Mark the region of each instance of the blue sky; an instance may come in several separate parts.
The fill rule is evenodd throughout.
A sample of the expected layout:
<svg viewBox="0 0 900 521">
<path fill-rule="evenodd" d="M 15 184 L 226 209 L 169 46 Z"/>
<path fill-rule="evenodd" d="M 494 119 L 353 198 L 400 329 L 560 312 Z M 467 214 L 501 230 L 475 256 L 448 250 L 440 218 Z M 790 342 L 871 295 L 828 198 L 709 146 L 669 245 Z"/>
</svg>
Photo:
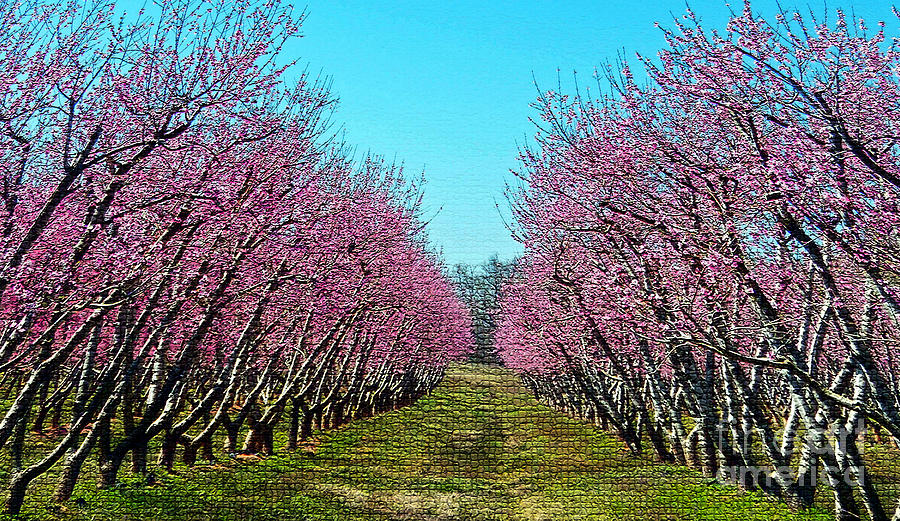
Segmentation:
<svg viewBox="0 0 900 521">
<path fill-rule="evenodd" d="M 522 252 L 503 223 L 510 216 L 504 194 L 506 182 L 517 182 L 509 169 L 516 169 L 518 148 L 530 142 L 535 130 L 529 119 L 538 90 L 556 89 L 560 79 L 564 93 L 574 91 L 573 74 L 577 71 L 581 86 L 592 84 L 594 69 L 623 56 L 633 61 L 636 52 L 651 57 L 666 43 L 655 22 L 669 27 L 673 18 L 685 14 L 685 1 L 604 2 L 580 0 L 563 2 L 466 0 L 454 1 L 298 0 L 294 4 L 297 11 L 307 10 L 302 39 L 290 41 L 282 59 L 299 61 L 297 74 L 305 68 L 329 77 L 340 104 L 334 121 L 344 131 L 347 143 L 357 147 L 359 155 L 368 151 L 405 165 L 409 176 L 426 175 L 424 217 L 429 220 L 428 232 L 434 247 L 442 251 L 448 264 L 483 262 L 494 254 L 508 260 Z M 892 15 L 889 3 L 870 0 L 829 1 L 830 18 L 838 8 L 864 18 L 873 29 L 877 21 L 886 20 L 889 34 L 896 35 L 900 22 Z M 706 27 L 724 28 L 729 15 L 728 3 L 718 0 L 689 2 Z M 782 7 L 821 15 L 827 11 L 824 1 L 781 0 Z M 754 11 L 771 19 L 776 11 L 776 0 L 755 0 Z M 131 13 L 152 0 L 117 0 L 118 8 Z M 738 11 L 743 2 L 731 2 Z"/>
<path fill-rule="evenodd" d="M 572 85 L 572 72 L 578 71 L 580 84 L 589 82 L 595 68 L 623 53 L 630 59 L 637 52 L 653 55 L 665 43 L 654 22 L 665 24 L 684 13 L 685 2 L 517 1 L 343 1 L 309 0 L 303 38 L 288 48 L 314 71 L 322 70 L 333 79 L 333 89 L 342 101 L 335 119 L 346 128 L 348 142 L 404 163 L 410 174 L 424 170 L 427 180 L 425 206 L 431 240 L 442 249 L 448 263 L 480 263 L 494 253 L 508 259 L 521 251 L 510 237 L 496 206 L 505 212 L 504 183 L 513 179 L 508 170 L 516 167 L 517 146 L 528 142 L 535 131 L 528 120 L 536 93 L 533 78 L 545 90 L 556 87 L 558 72 L 564 84 Z M 898 26 L 886 2 L 831 3 L 827 9 L 852 9 L 868 21 L 887 20 L 890 28 Z M 692 8 L 708 26 L 723 27 L 729 11 L 724 1 L 691 2 Z M 764 15 L 774 13 L 775 1 L 757 2 L 752 5 Z M 810 3 L 784 1 L 782 6 L 809 9 Z M 817 13 L 824 12 L 824 2 L 811 7 Z"/>
</svg>

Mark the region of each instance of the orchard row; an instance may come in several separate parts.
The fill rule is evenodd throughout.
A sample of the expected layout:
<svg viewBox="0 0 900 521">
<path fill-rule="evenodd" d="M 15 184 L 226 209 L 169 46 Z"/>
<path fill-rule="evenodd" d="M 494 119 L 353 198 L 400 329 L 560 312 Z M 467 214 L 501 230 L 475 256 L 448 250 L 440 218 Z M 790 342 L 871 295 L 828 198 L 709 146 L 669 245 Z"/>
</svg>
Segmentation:
<svg viewBox="0 0 900 521">
<path fill-rule="evenodd" d="M 711 477 L 738 481 L 804 508 L 812 505 L 818 492 L 832 494 L 838 520 L 900 518 L 898 501 L 867 472 L 866 447 L 881 446 L 884 457 L 900 446 L 900 114 L 900 52 L 898 41 L 841 14 L 829 24 L 785 12 L 768 23 L 746 6 L 719 32 L 702 25 L 691 12 L 664 33 L 669 44 L 656 57 L 640 60 L 648 80 L 640 80 L 626 65 L 608 69 L 600 94 L 547 92 L 540 97 L 537 147 L 522 154 L 524 186 L 511 194 L 521 242 L 526 252 L 504 293 L 497 341 L 504 363 L 518 370 L 537 395 L 554 406 L 608 427 L 635 453 L 650 449 L 661 460 L 693 465 Z M 864 444 L 859 435 L 863 424 L 870 429 Z"/>
<path fill-rule="evenodd" d="M 134 473 L 146 474 L 148 456 L 170 469 L 180 452 L 186 463 L 214 457 L 213 444 L 224 443 L 224 452 L 272 452 L 275 428 L 287 430 L 291 449 L 315 426 L 327 427 L 410 403 L 438 383 L 449 360 L 465 355 L 471 344 L 468 314 L 454 294 L 435 253 L 429 252 L 419 216 L 420 186 L 403 178 L 399 169 L 372 156 L 356 161 L 329 131 L 333 101 L 323 81 L 303 75 L 288 82 L 291 67 L 283 67 L 282 45 L 298 35 L 301 19 L 276 1 L 163 0 L 151 12 L 119 20 L 111 1 L 54 3 L 29 0 L 0 6 L 0 155 L 3 163 L 0 219 L 0 444 L 9 462 L 6 513 L 19 513 L 29 484 L 52 468 L 61 473 L 56 499 L 68 499 L 88 458 L 95 458 L 101 488 L 115 485 L 127 458 Z"/>
</svg>

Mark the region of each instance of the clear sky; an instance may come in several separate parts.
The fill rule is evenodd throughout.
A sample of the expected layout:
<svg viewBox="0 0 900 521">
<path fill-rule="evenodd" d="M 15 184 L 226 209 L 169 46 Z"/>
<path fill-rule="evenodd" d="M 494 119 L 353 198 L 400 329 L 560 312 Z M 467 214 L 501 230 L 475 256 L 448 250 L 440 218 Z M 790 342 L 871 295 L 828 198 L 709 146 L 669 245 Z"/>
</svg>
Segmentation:
<svg viewBox="0 0 900 521">
<path fill-rule="evenodd" d="M 562 2 L 473 0 L 439 1 L 309 0 L 303 38 L 288 49 L 313 71 L 321 70 L 333 79 L 333 90 L 342 100 L 335 119 L 346 128 L 348 142 L 404 163 L 411 175 L 424 171 L 427 179 L 425 205 L 431 239 L 450 263 L 481 263 L 494 253 L 508 259 L 521 251 L 509 235 L 497 206 L 507 214 L 503 188 L 516 164 L 517 147 L 529 141 L 535 131 L 528 119 L 534 112 L 529 105 L 536 97 L 534 78 L 543 91 L 556 87 L 558 70 L 564 86 L 572 84 L 572 71 L 578 71 L 582 85 L 590 81 L 595 68 L 623 53 L 630 59 L 636 52 L 652 55 L 665 44 L 655 21 L 669 26 L 673 16 L 683 15 L 686 4 L 682 1 L 570 1 Z M 899 25 L 886 2 L 850 1 L 828 3 L 830 14 L 839 7 L 865 18 L 873 28 L 876 20 L 885 20 L 892 29 Z M 729 11 L 724 1 L 693 1 L 689 4 L 707 25 L 723 28 Z M 825 13 L 825 3 L 781 1 L 783 6 Z M 753 8 L 767 16 L 775 11 L 775 1 L 756 1 Z M 737 10 L 743 3 L 733 2 Z"/>
</svg>

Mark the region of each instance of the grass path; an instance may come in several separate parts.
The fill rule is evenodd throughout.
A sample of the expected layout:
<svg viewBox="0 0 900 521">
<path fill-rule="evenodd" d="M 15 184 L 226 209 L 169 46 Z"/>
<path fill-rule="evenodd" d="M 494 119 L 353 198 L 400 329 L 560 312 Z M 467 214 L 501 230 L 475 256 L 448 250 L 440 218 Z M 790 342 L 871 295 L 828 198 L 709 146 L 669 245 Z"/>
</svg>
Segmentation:
<svg viewBox="0 0 900 521">
<path fill-rule="evenodd" d="M 628 456 L 620 442 L 592 427 L 560 415 L 535 402 L 512 373 L 502 369 L 473 366 L 455 366 L 440 387 L 411 407 L 355 423 L 321 437 L 317 444 L 295 454 L 281 454 L 256 462 L 234 462 L 207 467 L 180 468 L 177 475 L 162 477 L 162 486 L 127 486 L 98 493 L 90 483 L 76 490 L 77 500 L 63 507 L 48 507 L 41 501 L 30 501 L 30 510 L 39 516 L 60 519 L 108 519 L 375 520 L 502 520 L 805 519 L 831 519 L 826 513 L 794 515 L 782 505 L 765 498 L 708 482 L 695 472 Z"/>
</svg>

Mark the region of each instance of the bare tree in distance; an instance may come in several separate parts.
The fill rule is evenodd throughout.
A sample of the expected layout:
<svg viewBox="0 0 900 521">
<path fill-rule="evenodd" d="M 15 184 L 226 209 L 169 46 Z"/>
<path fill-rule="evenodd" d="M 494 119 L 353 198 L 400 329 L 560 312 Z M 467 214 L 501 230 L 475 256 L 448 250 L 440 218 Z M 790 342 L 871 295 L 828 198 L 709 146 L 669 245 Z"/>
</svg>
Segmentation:
<svg viewBox="0 0 900 521">
<path fill-rule="evenodd" d="M 457 264 L 452 267 L 449 276 L 456 288 L 457 295 L 469 309 L 472 317 L 472 324 L 475 347 L 469 358 L 470 362 L 495 365 L 502 365 L 502 361 L 499 357 L 494 342 L 494 334 L 500 309 L 499 305 L 501 289 L 506 281 L 513 275 L 515 259 L 508 261 L 501 260 L 497 255 L 493 255 L 486 261 L 480 265 Z"/>
</svg>

